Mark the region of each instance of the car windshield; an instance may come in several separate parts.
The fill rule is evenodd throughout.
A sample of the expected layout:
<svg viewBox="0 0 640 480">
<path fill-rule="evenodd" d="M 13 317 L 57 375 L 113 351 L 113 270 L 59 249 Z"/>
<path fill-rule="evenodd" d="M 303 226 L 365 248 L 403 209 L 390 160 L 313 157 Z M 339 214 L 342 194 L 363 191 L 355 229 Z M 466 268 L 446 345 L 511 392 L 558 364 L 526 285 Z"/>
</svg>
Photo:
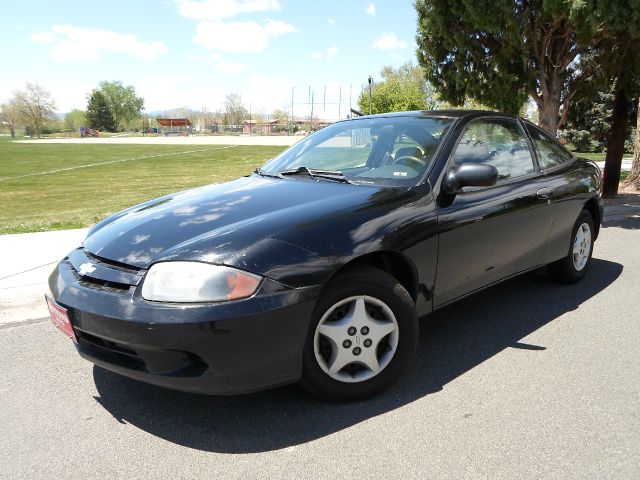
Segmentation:
<svg viewBox="0 0 640 480">
<path fill-rule="evenodd" d="M 437 149 L 445 134 L 454 122 L 453 118 L 439 117 L 407 117 L 396 117 L 360 118 L 333 124 L 300 141 L 266 164 L 258 172 L 264 175 L 295 175 L 300 174 L 314 178 L 333 180 L 340 179 L 353 183 L 392 186 L 405 186 L 414 185 L 431 164 Z"/>
</svg>

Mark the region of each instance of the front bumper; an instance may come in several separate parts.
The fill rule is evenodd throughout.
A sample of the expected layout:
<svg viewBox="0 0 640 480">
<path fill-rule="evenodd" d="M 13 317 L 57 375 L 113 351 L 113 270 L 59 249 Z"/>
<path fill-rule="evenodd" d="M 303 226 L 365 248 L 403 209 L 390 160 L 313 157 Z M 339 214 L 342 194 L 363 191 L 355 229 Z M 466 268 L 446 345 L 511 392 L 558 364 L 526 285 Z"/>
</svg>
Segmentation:
<svg viewBox="0 0 640 480">
<path fill-rule="evenodd" d="M 266 279 L 258 292 L 250 299 L 214 304 L 171 304 L 145 301 L 140 295 L 140 285 L 113 287 L 84 281 L 69 260 L 62 260 L 49 278 L 49 285 L 57 303 L 66 308 L 78 340 L 77 349 L 82 357 L 108 370 L 155 385 L 189 392 L 213 394 L 240 394 L 297 381 L 301 374 L 303 348 L 311 315 L 320 287 L 292 289 Z"/>
</svg>

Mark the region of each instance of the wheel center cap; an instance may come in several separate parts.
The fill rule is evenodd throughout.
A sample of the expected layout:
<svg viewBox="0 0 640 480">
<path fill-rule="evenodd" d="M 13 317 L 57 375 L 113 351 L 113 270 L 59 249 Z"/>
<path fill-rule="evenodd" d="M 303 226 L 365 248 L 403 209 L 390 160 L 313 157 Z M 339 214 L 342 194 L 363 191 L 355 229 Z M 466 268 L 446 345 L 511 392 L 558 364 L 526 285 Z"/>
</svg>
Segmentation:
<svg viewBox="0 0 640 480">
<path fill-rule="evenodd" d="M 356 336 L 355 340 L 357 345 L 361 344 L 360 343 L 360 337 L 358 336 Z"/>
</svg>

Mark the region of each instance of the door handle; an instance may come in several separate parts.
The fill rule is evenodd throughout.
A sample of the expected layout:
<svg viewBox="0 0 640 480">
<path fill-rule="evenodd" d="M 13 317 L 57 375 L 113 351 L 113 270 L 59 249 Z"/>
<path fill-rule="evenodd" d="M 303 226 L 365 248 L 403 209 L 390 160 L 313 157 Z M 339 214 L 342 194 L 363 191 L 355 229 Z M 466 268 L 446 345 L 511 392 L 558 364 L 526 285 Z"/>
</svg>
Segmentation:
<svg viewBox="0 0 640 480">
<path fill-rule="evenodd" d="M 539 199 L 545 200 L 549 200 L 551 196 L 551 192 L 549 188 L 541 188 L 537 190 L 536 195 Z"/>
</svg>

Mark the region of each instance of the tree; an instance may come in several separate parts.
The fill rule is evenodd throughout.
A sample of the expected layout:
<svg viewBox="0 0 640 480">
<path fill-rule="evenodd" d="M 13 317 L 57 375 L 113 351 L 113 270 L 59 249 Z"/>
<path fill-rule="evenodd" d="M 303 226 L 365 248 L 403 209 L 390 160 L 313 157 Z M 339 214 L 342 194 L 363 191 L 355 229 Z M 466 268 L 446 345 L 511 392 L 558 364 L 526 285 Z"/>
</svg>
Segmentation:
<svg viewBox="0 0 640 480">
<path fill-rule="evenodd" d="M 418 59 L 430 80 L 444 99 L 460 105 L 466 97 L 472 97 L 493 108 L 516 114 L 528 96 L 532 98 L 538 109 L 539 124 L 553 135 L 566 120 L 573 98 L 597 69 L 598 65 L 591 64 L 591 51 L 599 49 L 611 23 L 626 21 L 635 17 L 612 5 L 631 2 L 620 0 L 593 2 L 551 0 L 509 0 L 462 2 L 455 0 L 416 0 L 416 7 L 418 14 Z M 611 13 L 613 8 L 621 16 L 618 20 Z"/>
<path fill-rule="evenodd" d="M 242 102 L 241 96 L 237 93 L 231 93 L 226 95 L 225 101 L 224 103 L 226 124 L 233 125 L 240 125 L 242 121 L 248 112 L 244 106 Z"/>
<path fill-rule="evenodd" d="M 620 0 L 616 1 L 603 2 L 608 7 L 605 25 L 607 27 L 602 42 L 594 53 L 595 63 L 599 66 L 597 78 L 614 85 L 614 97 L 611 128 L 608 140 L 603 177 L 603 197 L 607 198 L 616 196 L 619 184 L 621 166 L 631 107 L 633 98 L 640 94 L 640 59 L 638 55 L 640 48 L 640 6 L 637 0 L 632 2 Z"/>
<path fill-rule="evenodd" d="M 88 99 L 88 102 L 86 116 L 89 127 L 94 129 L 111 132 L 116 131 L 116 124 L 113 115 L 105 97 L 101 90 L 94 89 Z"/>
<path fill-rule="evenodd" d="M 587 152 L 594 151 L 601 152 L 605 151 L 610 131 L 615 94 L 613 85 L 607 83 L 602 90 L 590 92 L 582 95 L 574 101 L 568 116 L 566 135 L 578 152 Z M 636 110 L 632 109 L 629 116 L 629 124 L 635 124 Z M 625 141 L 630 141 L 631 128 L 628 128 L 625 137 Z"/>
<path fill-rule="evenodd" d="M 24 121 L 33 128 L 37 137 L 41 137 L 45 124 L 56 117 L 54 113 L 56 107 L 55 102 L 50 93 L 38 84 L 27 83 L 24 90 L 15 93 L 14 100 Z"/>
<path fill-rule="evenodd" d="M 9 129 L 10 133 L 13 139 L 15 136 L 16 130 L 20 124 L 22 117 L 19 107 L 14 97 L 14 99 L 0 105 L 0 123 Z"/>
<path fill-rule="evenodd" d="M 99 83 L 99 89 L 104 97 L 110 110 L 117 129 L 122 130 L 130 127 L 133 121 L 140 118 L 142 109 L 144 108 L 144 99 L 137 96 L 134 87 L 130 85 L 125 87 L 120 81 L 116 81 L 110 82 L 104 81 Z"/>
<path fill-rule="evenodd" d="M 625 185 L 634 189 L 640 192 L 640 98 L 639 96 L 637 106 L 637 119 L 633 162 L 631 171 L 626 180 Z"/>
<path fill-rule="evenodd" d="M 435 93 L 431 85 L 426 81 L 421 67 L 408 62 L 396 69 L 390 66 L 385 66 L 381 71 L 382 80 L 372 84 L 371 113 L 382 113 L 396 111 L 421 110 L 430 110 L 438 107 L 440 103 L 436 99 Z M 369 113 L 369 91 L 367 87 L 361 93 L 358 99 L 359 110 Z"/>
<path fill-rule="evenodd" d="M 285 111 L 281 109 L 275 109 L 270 116 L 272 120 L 276 120 L 280 122 L 288 122 L 289 118 L 289 114 Z"/>
<path fill-rule="evenodd" d="M 64 127 L 67 129 L 76 131 L 87 123 L 86 112 L 78 109 L 74 109 L 69 112 L 65 114 L 64 121 Z"/>
</svg>

